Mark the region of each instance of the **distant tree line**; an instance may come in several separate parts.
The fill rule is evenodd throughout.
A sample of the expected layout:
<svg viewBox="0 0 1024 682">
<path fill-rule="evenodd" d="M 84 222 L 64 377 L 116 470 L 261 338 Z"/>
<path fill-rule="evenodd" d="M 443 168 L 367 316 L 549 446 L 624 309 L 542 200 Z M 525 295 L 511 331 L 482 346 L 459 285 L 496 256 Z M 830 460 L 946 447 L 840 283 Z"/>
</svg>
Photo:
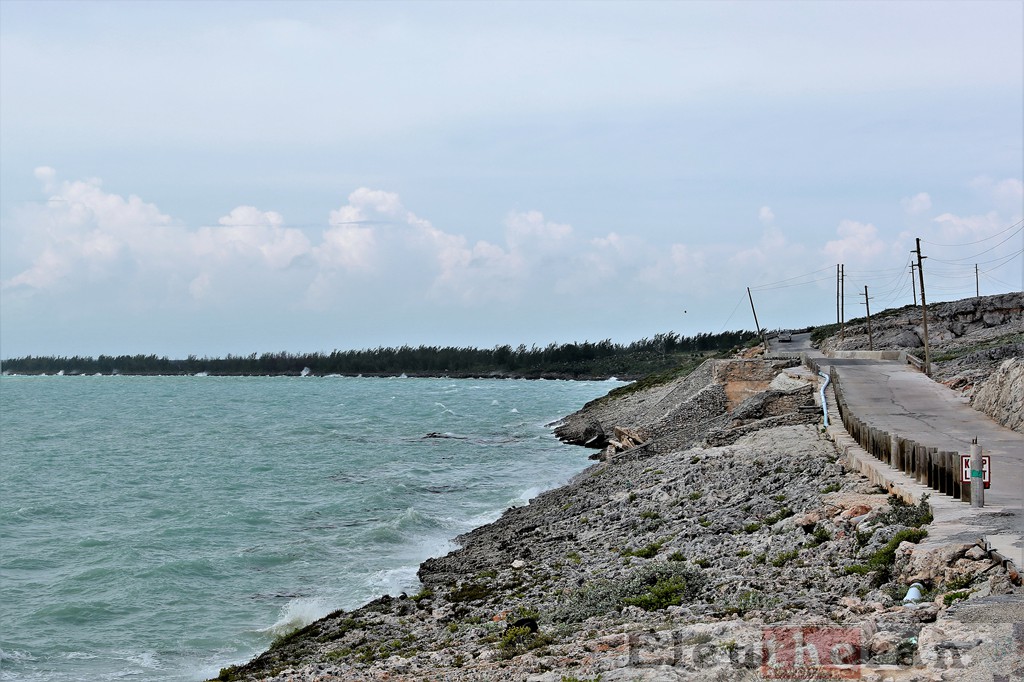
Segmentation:
<svg viewBox="0 0 1024 682">
<path fill-rule="evenodd" d="M 732 331 L 715 334 L 701 333 L 694 336 L 682 336 L 674 332 L 663 333 L 624 345 L 605 340 L 597 342 L 550 344 L 544 347 L 499 345 L 491 349 L 447 346 L 408 346 L 302 354 L 282 352 L 208 358 L 191 355 L 184 359 L 171 359 L 154 355 L 131 355 L 87 357 L 30 356 L 3 360 L 2 371 L 13 374 L 58 374 L 188 375 L 203 373 L 219 376 L 313 375 L 422 376 L 508 376 L 530 378 L 634 378 L 678 364 L 681 355 L 708 354 L 730 350 L 748 343 L 758 335 L 750 331 Z"/>
</svg>

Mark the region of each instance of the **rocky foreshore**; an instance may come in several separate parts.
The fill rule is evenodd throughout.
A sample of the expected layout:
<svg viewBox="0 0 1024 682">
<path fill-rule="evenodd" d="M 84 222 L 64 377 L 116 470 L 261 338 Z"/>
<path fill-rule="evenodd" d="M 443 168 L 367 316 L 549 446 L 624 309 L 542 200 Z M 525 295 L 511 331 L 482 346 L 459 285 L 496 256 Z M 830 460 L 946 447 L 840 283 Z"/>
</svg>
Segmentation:
<svg viewBox="0 0 1024 682">
<path fill-rule="evenodd" d="M 561 438 L 598 448 L 600 460 L 564 487 L 541 494 L 527 506 L 510 509 L 497 521 L 458 538 L 460 549 L 421 564 L 419 594 L 384 597 L 351 612 L 338 611 L 280 640 L 250 663 L 222 670 L 219 680 L 603 680 L 708 680 L 859 678 L 880 680 L 1009 679 L 1024 672 L 1016 579 L 977 546 L 917 544 L 927 537 L 928 504 L 908 505 L 845 469 L 836 448 L 819 427 L 810 374 L 801 368 L 759 360 L 710 361 L 686 378 L 591 403 L 556 428 Z M 1007 598 L 1015 618 L 979 618 L 972 605 Z M 903 601 L 914 583 L 920 598 Z"/>
</svg>

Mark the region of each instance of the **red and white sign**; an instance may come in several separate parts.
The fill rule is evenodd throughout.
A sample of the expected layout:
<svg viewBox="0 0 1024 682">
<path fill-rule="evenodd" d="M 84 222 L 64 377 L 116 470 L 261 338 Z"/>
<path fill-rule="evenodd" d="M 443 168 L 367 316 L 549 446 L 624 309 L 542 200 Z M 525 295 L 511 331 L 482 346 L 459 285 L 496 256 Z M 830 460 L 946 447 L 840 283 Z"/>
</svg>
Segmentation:
<svg viewBox="0 0 1024 682">
<path fill-rule="evenodd" d="M 968 484 L 971 482 L 971 469 L 970 462 L 971 456 L 968 454 L 961 454 L 961 483 Z M 982 455 L 983 467 L 982 480 L 986 489 L 990 488 L 991 482 L 990 475 L 991 471 L 989 455 Z"/>
</svg>

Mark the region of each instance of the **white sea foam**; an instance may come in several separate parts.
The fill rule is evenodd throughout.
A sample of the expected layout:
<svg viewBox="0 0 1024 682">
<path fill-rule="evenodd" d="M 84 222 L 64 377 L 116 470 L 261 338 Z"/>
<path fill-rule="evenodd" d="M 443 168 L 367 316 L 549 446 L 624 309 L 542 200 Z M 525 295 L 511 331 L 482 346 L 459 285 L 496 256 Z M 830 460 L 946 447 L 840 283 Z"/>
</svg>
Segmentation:
<svg viewBox="0 0 1024 682">
<path fill-rule="evenodd" d="M 419 587 L 419 581 L 417 575 L 418 566 L 412 565 L 378 571 L 369 577 L 368 584 L 374 595 L 386 594 L 396 596 L 403 592 L 410 594 L 417 592 Z"/>
<path fill-rule="evenodd" d="M 314 597 L 303 597 L 292 599 L 281 608 L 278 619 L 273 625 L 260 631 L 274 635 L 276 637 L 284 635 L 303 627 L 331 613 L 336 608 L 324 595 Z"/>
<path fill-rule="evenodd" d="M 17 650 L 6 650 L 0 649 L 0 661 L 9 661 L 13 662 L 28 661 L 33 661 L 37 660 L 31 653 Z"/>
</svg>

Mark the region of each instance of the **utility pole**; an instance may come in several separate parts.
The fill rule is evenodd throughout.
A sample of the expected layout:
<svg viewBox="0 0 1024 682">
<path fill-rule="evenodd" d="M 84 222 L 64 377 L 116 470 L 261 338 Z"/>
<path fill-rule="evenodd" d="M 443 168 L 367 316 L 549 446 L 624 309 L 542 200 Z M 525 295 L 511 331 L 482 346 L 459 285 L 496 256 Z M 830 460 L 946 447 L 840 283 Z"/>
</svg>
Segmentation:
<svg viewBox="0 0 1024 682">
<path fill-rule="evenodd" d="M 759 325 L 755 310 L 751 292 L 749 287 L 747 287 L 748 297 L 749 298 L 753 314 L 757 331 L 761 337 L 764 347 L 766 357 L 769 351 L 766 337 Z"/>
<path fill-rule="evenodd" d="M 840 336 L 843 340 L 845 333 L 845 264 L 840 264 L 840 291 L 841 307 L 840 330 Z"/>
<path fill-rule="evenodd" d="M 930 355 L 928 333 L 928 323 L 923 271 L 923 261 L 926 257 L 921 254 L 920 242 L 920 238 L 916 238 L 916 249 L 911 253 L 916 253 L 918 262 L 917 264 L 919 279 L 921 290 L 921 300 L 923 327 L 925 356 L 924 361 L 924 371 L 926 375 L 930 376 Z"/>
<path fill-rule="evenodd" d="M 869 304 L 868 287 L 869 286 L 865 285 L 864 292 L 865 303 L 867 314 L 867 326 L 869 338 L 869 350 L 873 352 L 873 338 L 871 326 L 870 308 Z"/>
<path fill-rule="evenodd" d="M 980 297 L 979 277 L 978 264 L 975 264 L 976 287 L 976 297 Z"/>
<path fill-rule="evenodd" d="M 837 316 L 836 321 L 837 326 L 840 325 L 840 266 L 838 263 L 836 272 L 837 276 L 836 285 L 836 312 Z"/>
<path fill-rule="evenodd" d="M 913 301 L 913 305 L 916 306 L 917 304 L 916 288 L 915 273 L 916 264 L 911 261 L 910 267 L 911 281 L 912 285 Z"/>
</svg>

